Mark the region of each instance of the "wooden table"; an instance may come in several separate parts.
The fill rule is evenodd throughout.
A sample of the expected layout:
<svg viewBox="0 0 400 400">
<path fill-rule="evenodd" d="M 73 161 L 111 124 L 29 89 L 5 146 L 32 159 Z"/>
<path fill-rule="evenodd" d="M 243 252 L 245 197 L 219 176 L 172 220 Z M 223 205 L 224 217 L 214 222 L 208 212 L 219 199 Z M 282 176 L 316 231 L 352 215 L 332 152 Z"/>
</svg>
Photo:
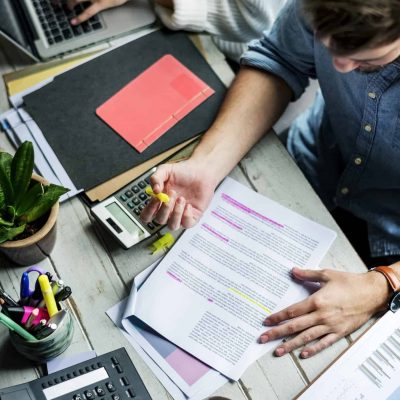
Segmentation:
<svg viewBox="0 0 400 400">
<path fill-rule="evenodd" d="M 153 398 L 159 400 L 172 398 L 106 315 L 105 311 L 128 295 L 134 276 L 163 254 L 151 255 L 147 246 L 155 239 L 151 238 L 128 250 L 124 250 L 97 226 L 93 222 L 87 206 L 77 197 L 62 205 L 57 224 L 57 242 L 50 257 L 41 263 L 43 267 L 59 276 L 73 288 L 73 295 L 68 304 L 75 318 L 75 337 L 66 355 L 94 349 L 99 355 L 124 345 Z M 339 235 L 320 266 L 356 272 L 364 271 L 365 267 L 343 234 L 275 135 L 271 134 L 263 138 L 259 144 L 249 152 L 231 174 L 233 178 L 289 208 L 336 231 Z M 226 384 L 215 394 L 235 400 L 278 399 L 291 399 L 303 389 L 341 352 L 348 347 L 353 337 L 347 337 L 311 359 L 300 360 L 297 351 L 278 359 L 270 352 L 253 364 L 237 383 Z M 29 381 L 39 376 L 41 370 L 17 354 L 10 344 L 7 331 L 0 326 L 0 388 Z M 0 279 L 1 287 L 17 298 L 20 277 L 25 268 L 14 266 L 1 257 Z M 207 38 L 199 38 L 205 46 L 209 61 L 227 84 L 232 79 L 232 75 L 227 68 L 222 56 L 213 48 Z M 2 47 L 0 51 L 0 70 L 1 74 L 26 66 L 23 61 Z M 9 108 L 2 80 L 0 86 L 0 113 Z M 6 137 L 0 133 L 0 147 L 11 149 Z"/>
</svg>

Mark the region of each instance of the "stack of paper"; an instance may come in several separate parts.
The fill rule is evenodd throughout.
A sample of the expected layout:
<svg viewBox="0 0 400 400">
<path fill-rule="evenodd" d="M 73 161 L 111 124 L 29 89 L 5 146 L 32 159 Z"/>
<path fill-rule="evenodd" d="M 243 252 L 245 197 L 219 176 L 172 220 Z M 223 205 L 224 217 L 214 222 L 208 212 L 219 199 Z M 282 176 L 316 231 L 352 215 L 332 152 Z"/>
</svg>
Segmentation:
<svg viewBox="0 0 400 400">
<path fill-rule="evenodd" d="M 227 178 L 217 191 L 209 208 L 196 226 L 186 231 L 161 262 L 136 280 L 129 299 L 110 311 L 109 315 L 124 331 L 149 362 L 168 389 L 174 385 L 180 389 L 180 398 L 204 398 L 229 379 L 238 380 L 248 366 L 264 354 L 277 346 L 277 341 L 262 345 L 256 339 L 267 329 L 261 325 L 266 316 L 306 297 L 309 293 L 305 287 L 293 281 L 290 272 L 293 267 L 317 268 L 336 236 L 334 232 L 287 209 L 232 180 Z"/>
</svg>

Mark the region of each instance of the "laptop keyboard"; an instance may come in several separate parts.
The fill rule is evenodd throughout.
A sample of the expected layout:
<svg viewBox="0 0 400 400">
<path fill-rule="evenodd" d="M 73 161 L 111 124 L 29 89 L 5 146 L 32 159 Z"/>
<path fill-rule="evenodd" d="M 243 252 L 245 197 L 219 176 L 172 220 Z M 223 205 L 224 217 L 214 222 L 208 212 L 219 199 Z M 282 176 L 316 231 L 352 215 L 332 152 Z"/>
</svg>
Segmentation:
<svg viewBox="0 0 400 400">
<path fill-rule="evenodd" d="M 50 0 L 32 0 L 32 3 L 38 16 L 40 22 L 47 39 L 49 45 L 53 45 L 79 36 L 97 31 L 103 28 L 103 25 L 98 15 L 93 16 L 88 20 L 76 26 L 72 26 L 69 21 L 79 14 L 92 4 L 90 1 L 79 3 L 72 11 L 67 7 L 65 1 L 60 0 L 59 2 Z"/>
</svg>

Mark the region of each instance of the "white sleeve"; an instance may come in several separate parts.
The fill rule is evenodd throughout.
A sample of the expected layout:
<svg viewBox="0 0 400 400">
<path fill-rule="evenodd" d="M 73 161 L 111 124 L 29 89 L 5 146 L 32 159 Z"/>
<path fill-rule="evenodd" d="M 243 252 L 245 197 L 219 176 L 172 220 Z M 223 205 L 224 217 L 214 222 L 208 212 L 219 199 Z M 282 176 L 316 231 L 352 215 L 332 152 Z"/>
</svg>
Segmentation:
<svg viewBox="0 0 400 400">
<path fill-rule="evenodd" d="M 155 8 L 157 13 L 164 25 L 171 29 L 176 30 L 182 29 L 192 31 L 205 31 L 214 35 L 218 35 L 222 40 L 245 42 L 255 38 L 259 38 L 262 31 L 269 28 L 286 0 L 174 0 L 174 9 L 172 10 L 158 5 Z"/>
</svg>

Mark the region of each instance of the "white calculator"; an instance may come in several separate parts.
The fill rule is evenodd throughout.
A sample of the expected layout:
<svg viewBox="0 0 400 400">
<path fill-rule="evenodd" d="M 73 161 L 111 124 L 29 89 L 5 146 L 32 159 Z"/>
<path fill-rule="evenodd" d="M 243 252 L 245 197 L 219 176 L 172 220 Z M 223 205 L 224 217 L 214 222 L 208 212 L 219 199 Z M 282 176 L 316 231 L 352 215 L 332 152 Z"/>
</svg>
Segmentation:
<svg viewBox="0 0 400 400">
<path fill-rule="evenodd" d="M 130 183 L 110 197 L 91 208 L 91 213 L 100 224 L 114 237 L 125 249 L 129 248 L 160 230 L 163 226 L 153 221 L 147 224 L 140 220 L 140 213 L 150 200 L 150 196 L 145 192 L 145 188 L 150 185 L 150 176 L 156 171 L 155 167 L 150 170 Z"/>
</svg>

